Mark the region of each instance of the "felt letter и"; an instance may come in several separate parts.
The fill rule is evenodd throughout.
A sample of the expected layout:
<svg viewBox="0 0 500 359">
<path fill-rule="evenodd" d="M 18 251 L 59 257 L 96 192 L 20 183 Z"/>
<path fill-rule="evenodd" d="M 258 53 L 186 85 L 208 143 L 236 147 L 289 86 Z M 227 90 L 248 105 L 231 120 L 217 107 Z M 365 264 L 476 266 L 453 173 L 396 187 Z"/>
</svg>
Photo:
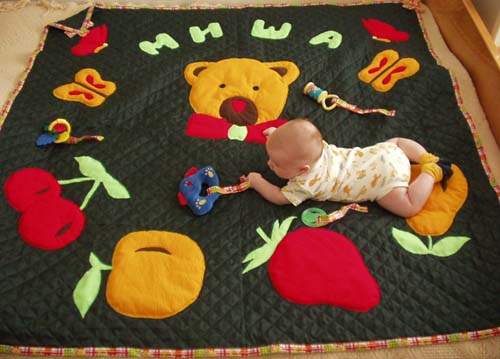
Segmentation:
<svg viewBox="0 0 500 359">
<path fill-rule="evenodd" d="M 189 32 L 193 41 L 196 43 L 201 43 L 205 42 L 206 38 L 206 36 L 209 32 L 214 38 L 219 38 L 223 36 L 223 32 L 221 27 L 219 23 L 215 22 L 216 23 L 210 23 L 206 29 L 205 30 L 201 30 L 201 28 L 197 26 L 193 26 L 189 28 Z"/>
</svg>

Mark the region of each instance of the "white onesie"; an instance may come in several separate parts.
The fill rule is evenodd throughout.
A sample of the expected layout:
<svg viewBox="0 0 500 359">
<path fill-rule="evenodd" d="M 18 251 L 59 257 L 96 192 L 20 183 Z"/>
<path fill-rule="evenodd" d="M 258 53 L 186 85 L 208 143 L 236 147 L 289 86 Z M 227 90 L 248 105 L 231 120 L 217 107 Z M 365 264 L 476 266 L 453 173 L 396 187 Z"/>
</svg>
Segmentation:
<svg viewBox="0 0 500 359">
<path fill-rule="evenodd" d="M 340 148 L 323 142 L 323 151 L 321 156 L 308 173 L 292 178 L 281 190 L 284 196 L 295 206 L 308 199 L 320 201 L 353 202 L 373 201 L 382 198 L 393 189 L 397 187 L 408 187 L 411 173 L 410 163 L 404 152 L 395 144 L 391 142 L 382 142 L 366 148 Z"/>
</svg>

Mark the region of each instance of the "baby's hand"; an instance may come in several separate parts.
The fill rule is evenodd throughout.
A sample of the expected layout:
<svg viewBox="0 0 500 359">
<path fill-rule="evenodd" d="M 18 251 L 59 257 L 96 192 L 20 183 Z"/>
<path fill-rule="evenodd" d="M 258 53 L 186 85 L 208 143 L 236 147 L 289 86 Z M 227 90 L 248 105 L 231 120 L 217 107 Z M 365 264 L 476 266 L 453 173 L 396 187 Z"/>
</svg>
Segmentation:
<svg viewBox="0 0 500 359">
<path fill-rule="evenodd" d="M 254 172 L 250 172 L 245 178 L 250 184 L 251 188 L 257 182 L 258 182 L 262 179 L 262 175 L 260 173 Z"/>
<path fill-rule="evenodd" d="M 276 127 L 270 127 L 266 129 L 262 132 L 266 137 L 269 137 L 276 129 Z"/>
</svg>

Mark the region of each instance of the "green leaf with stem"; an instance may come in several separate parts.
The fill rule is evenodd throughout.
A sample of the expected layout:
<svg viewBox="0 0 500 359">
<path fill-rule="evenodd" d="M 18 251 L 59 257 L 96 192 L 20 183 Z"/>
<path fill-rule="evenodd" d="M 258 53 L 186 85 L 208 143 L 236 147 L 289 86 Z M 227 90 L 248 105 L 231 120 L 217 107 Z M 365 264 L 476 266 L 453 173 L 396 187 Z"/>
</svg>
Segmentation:
<svg viewBox="0 0 500 359">
<path fill-rule="evenodd" d="M 416 236 L 411 233 L 393 228 L 392 231 L 392 235 L 401 246 L 410 253 L 422 255 L 429 254 L 440 257 L 445 257 L 450 256 L 458 252 L 463 246 L 467 242 L 471 239 L 470 237 L 460 236 L 452 236 L 444 237 L 435 244 L 433 244 L 433 239 L 429 234 L 428 239 L 428 246 L 426 247 L 419 237 Z"/>
<path fill-rule="evenodd" d="M 243 274 L 260 266 L 268 261 L 272 256 L 278 245 L 286 235 L 292 222 L 296 217 L 292 216 L 284 220 L 281 225 L 277 219 L 274 223 L 270 239 L 259 226 L 256 230 L 259 235 L 266 243 L 262 246 L 254 250 L 247 255 L 242 262 L 244 263 L 249 262 L 247 266 L 242 273 Z"/>
<path fill-rule="evenodd" d="M 101 262 L 94 253 L 91 252 L 89 259 L 91 266 L 78 282 L 73 292 L 73 300 L 80 313 L 81 317 L 84 318 L 97 296 L 99 291 L 101 280 L 101 271 L 106 270 L 111 270 L 112 267 Z"/>
<path fill-rule="evenodd" d="M 108 174 L 105 168 L 100 161 L 94 159 L 94 158 L 87 156 L 74 157 L 79 165 L 79 169 L 82 175 L 95 179 L 97 181 L 102 181 L 104 176 L 105 178 Z"/>
<path fill-rule="evenodd" d="M 416 254 L 422 255 L 431 253 L 430 251 L 420 239 L 420 238 L 416 236 L 411 233 L 403 231 L 393 227 L 392 230 L 392 235 L 401 247 L 402 247 L 407 251 L 411 253 Z"/>
<path fill-rule="evenodd" d="M 80 208 L 81 210 L 85 209 L 88 203 L 102 182 L 109 196 L 115 199 L 127 199 L 131 197 L 127 189 L 117 180 L 108 174 L 102 163 L 88 156 L 81 156 L 74 159 L 79 163 L 80 172 L 86 177 L 82 177 L 71 179 L 58 181 L 59 184 L 64 185 L 87 181 L 94 181 L 94 183 L 90 190 L 85 197 L 83 202 Z"/>
<path fill-rule="evenodd" d="M 460 236 L 449 236 L 442 239 L 433 246 L 431 250 L 431 254 L 441 257 L 445 257 L 450 256 L 458 252 L 463 246 L 467 242 L 471 239 L 470 237 Z"/>
<path fill-rule="evenodd" d="M 94 179 L 99 182 L 102 182 L 109 196 L 115 199 L 127 199 L 131 197 L 127 189 L 117 180 L 110 175 L 100 161 L 88 156 L 82 156 L 80 157 L 75 157 L 75 159 L 79 164 L 79 168 L 81 173 L 85 176 L 90 177 Z"/>
</svg>

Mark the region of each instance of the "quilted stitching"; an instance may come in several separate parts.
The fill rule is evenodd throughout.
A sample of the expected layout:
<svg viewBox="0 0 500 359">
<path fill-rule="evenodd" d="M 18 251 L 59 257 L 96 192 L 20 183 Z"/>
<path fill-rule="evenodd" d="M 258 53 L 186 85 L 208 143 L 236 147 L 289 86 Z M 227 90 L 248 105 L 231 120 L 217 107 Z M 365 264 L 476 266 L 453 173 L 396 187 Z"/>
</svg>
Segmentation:
<svg viewBox="0 0 500 359">
<path fill-rule="evenodd" d="M 240 347 L 279 343 L 320 343 L 431 335 L 489 328 L 500 325 L 498 298 L 500 287 L 498 240 L 500 207 L 482 169 L 467 123 L 458 109 L 448 72 L 436 64 L 425 44 L 415 14 L 396 5 L 337 7 L 326 6 L 189 11 L 120 10 L 95 10 L 93 22 L 109 26 L 109 46 L 98 54 L 77 58 L 69 51 L 78 39 L 70 40 L 60 31 L 51 29 L 43 52 L 39 55 L 23 89 L 12 108 L 0 137 L 0 184 L 16 169 L 33 166 L 48 170 L 61 180 L 78 176 L 76 156 L 87 155 L 97 159 L 126 186 L 132 196 L 130 201 L 115 201 L 99 190 L 85 210 L 88 222 L 80 239 L 60 251 L 44 252 L 28 246 L 18 237 L 16 214 L 0 194 L 0 336 L 2 344 L 53 346 L 114 346 L 170 348 Z M 291 88 L 282 118 L 311 117 L 327 140 L 343 147 L 364 146 L 395 136 L 414 138 L 438 154 L 455 160 L 471 184 L 470 195 L 448 234 L 472 236 L 472 240 L 456 256 L 443 259 L 404 252 L 389 234 L 392 226 L 409 231 L 406 222 L 369 203 L 369 214 L 353 213 L 328 227 L 352 239 L 381 288 L 382 302 L 369 313 L 355 313 L 328 306 L 299 306 L 286 301 L 272 288 L 265 265 L 243 276 L 241 259 L 262 241 L 255 232 L 257 226 L 269 231 L 275 219 L 283 219 L 313 206 L 330 212 L 339 208 L 339 204 L 307 202 L 296 208 L 271 206 L 252 191 L 220 198 L 209 215 L 195 218 L 187 208 L 178 205 L 176 196 L 180 179 L 189 167 L 211 165 L 217 170 L 223 186 L 236 183 L 240 175 L 256 169 L 272 179 L 262 144 L 189 138 L 182 133 L 192 112 L 188 101 L 189 87 L 182 75 L 186 63 L 203 60 L 214 61 L 230 57 L 253 57 L 263 61 L 293 60 L 302 72 Z M 115 244 L 128 232 L 153 229 L 185 233 L 199 244 L 206 257 L 206 278 L 198 301 L 177 316 L 163 320 L 132 319 L 117 314 L 106 303 L 104 288 L 108 274 L 104 273 L 99 296 L 83 320 L 71 300 L 72 289 L 88 267 L 88 256 L 91 250 L 105 263 L 110 263 Z M 388 93 L 382 95 L 357 79 L 357 74 L 377 52 L 392 47 L 403 57 L 416 57 L 422 66 L 419 74 L 400 82 Z M 118 89 L 98 110 L 59 100 L 52 95 L 52 89 L 71 80 L 76 71 L 85 67 L 96 68 L 105 79 L 116 82 Z M 58 117 L 68 118 L 78 133 L 100 133 L 107 138 L 102 144 L 84 143 L 38 150 L 33 144 L 43 125 Z M 398 109 L 396 119 L 377 114 L 361 116 L 341 109 L 327 112 L 301 93 L 303 85 L 310 80 L 362 108 L 377 107 Z M 372 41 L 361 23 L 361 18 L 380 18 L 411 34 L 410 42 L 388 44 Z M 288 38 L 279 42 L 250 37 L 253 21 L 259 18 L 276 27 L 287 21 L 294 25 Z M 176 50 L 160 49 L 158 56 L 149 56 L 138 49 L 138 42 L 152 38 L 160 32 L 169 32 L 181 46 Z M 191 42 L 187 27 L 219 21 L 225 36 L 198 44 Z M 310 38 L 327 29 L 341 32 L 344 41 L 336 51 L 307 44 Z M 91 185 L 86 183 L 63 186 L 63 196 L 80 204 Z M 79 28 L 85 11 L 64 22 Z M 298 218 L 292 225 L 291 231 L 303 226 Z"/>
</svg>

